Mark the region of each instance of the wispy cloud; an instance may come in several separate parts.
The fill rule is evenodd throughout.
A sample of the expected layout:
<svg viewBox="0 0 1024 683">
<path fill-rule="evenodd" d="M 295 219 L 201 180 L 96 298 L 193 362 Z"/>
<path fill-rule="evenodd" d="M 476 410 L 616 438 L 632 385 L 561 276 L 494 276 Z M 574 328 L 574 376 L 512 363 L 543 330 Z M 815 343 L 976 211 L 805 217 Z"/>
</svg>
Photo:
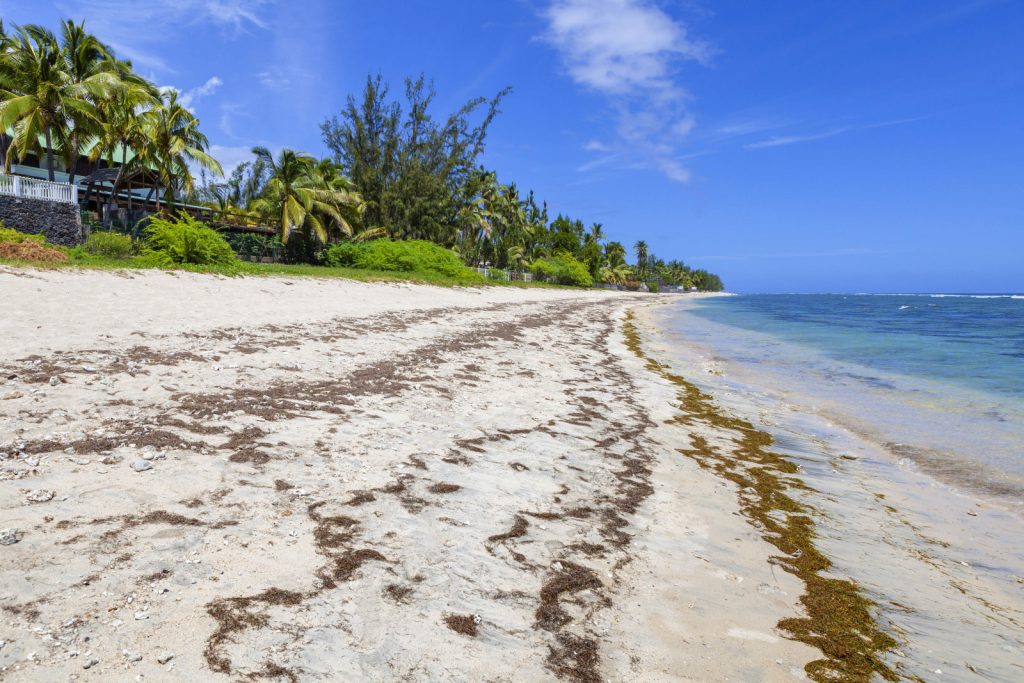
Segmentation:
<svg viewBox="0 0 1024 683">
<path fill-rule="evenodd" d="M 149 0 L 145 3 L 134 0 L 65 0 L 56 4 L 63 15 L 78 19 L 85 19 L 88 28 L 134 64 L 166 74 L 175 72 L 160 53 L 160 49 L 190 27 L 198 25 L 218 27 L 232 35 L 240 35 L 251 28 L 266 29 L 268 24 L 260 17 L 259 9 L 273 0 Z"/>
<path fill-rule="evenodd" d="M 249 23 L 265 30 L 269 27 L 252 8 L 262 3 L 258 0 L 254 2 L 250 0 L 209 0 L 206 4 L 206 11 L 213 20 L 220 24 L 233 26 L 236 31 L 244 31 Z"/>
<path fill-rule="evenodd" d="M 937 3 L 931 6 L 938 7 L 937 11 L 931 13 L 921 12 L 915 21 L 903 24 L 892 22 L 875 32 L 872 37 L 884 39 L 901 38 L 930 31 L 963 22 L 972 15 L 1006 3 L 1006 0 L 969 0 L 953 4 Z"/>
<path fill-rule="evenodd" d="M 558 50 L 569 76 L 580 86 L 606 97 L 616 118 L 617 141 L 588 143 L 589 151 L 616 155 L 604 157 L 605 165 L 615 158 L 626 164 L 655 168 L 674 181 L 687 182 L 691 175 L 679 160 L 679 146 L 696 124 L 686 108 L 687 95 L 675 79 L 678 64 L 687 60 L 707 65 L 713 52 L 708 44 L 690 37 L 684 25 L 647 0 L 557 0 L 543 12 L 548 26 L 543 38 Z M 596 168 L 592 163 L 581 168 Z"/>
<path fill-rule="evenodd" d="M 912 117 L 871 123 L 838 127 L 815 133 L 784 135 L 775 136 L 759 141 L 743 145 L 747 149 L 763 149 L 813 141 L 830 138 L 854 131 L 875 129 L 906 124 L 922 120 L 927 117 Z"/>
<path fill-rule="evenodd" d="M 267 89 L 278 92 L 287 91 L 299 85 L 311 82 L 314 76 L 299 65 L 290 65 L 287 69 L 280 66 L 272 66 L 255 74 L 258 81 Z"/>
<path fill-rule="evenodd" d="M 786 124 L 776 119 L 762 118 L 752 118 L 748 119 L 735 119 L 704 130 L 702 137 L 711 141 L 720 141 L 740 137 L 749 136 L 784 127 Z"/>
<path fill-rule="evenodd" d="M 231 138 L 237 138 L 235 126 L 235 120 L 239 115 L 246 116 L 247 114 L 245 108 L 240 104 L 233 102 L 222 102 L 220 105 L 220 115 L 218 121 L 218 126 L 222 133 Z"/>
<path fill-rule="evenodd" d="M 842 127 L 817 133 L 793 135 L 786 135 L 776 136 L 763 140 L 745 145 L 745 149 L 758 149 L 782 146 L 817 140 L 824 139 L 839 135 L 854 129 L 851 127 Z"/>
</svg>

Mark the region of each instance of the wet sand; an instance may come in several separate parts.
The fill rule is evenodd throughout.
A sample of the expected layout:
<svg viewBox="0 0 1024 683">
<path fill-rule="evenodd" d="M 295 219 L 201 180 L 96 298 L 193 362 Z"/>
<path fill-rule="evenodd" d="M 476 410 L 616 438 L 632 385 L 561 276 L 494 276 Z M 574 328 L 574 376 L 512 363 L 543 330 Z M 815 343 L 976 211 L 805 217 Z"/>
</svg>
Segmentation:
<svg viewBox="0 0 1024 683">
<path fill-rule="evenodd" d="M 158 273 L 44 272 L 0 269 L 0 367 L 0 525 L 14 542 L 0 546 L 0 676 L 4 680 L 188 680 L 627 681 L 800 679 L 820 651 L 784 637 L 775 625 L 801 613 L 802 582 L 769 561 L 778 552 L 740 513 L 737 485 L 679 454 L 700 439 L 724 441 L 712 426 L 674 423 L 678 389 L 627 348 L 622 325 L 628 310 L 657 300 L 653 296 L 561 290 L 457 289 L 305 279 L 240 278 Z"/>
</svg>

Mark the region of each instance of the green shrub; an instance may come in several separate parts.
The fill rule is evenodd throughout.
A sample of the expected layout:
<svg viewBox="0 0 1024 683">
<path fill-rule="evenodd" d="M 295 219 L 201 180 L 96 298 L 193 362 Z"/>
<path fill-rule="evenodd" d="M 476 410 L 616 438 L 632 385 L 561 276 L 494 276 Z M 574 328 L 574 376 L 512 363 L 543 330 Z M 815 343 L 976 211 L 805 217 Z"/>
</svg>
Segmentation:
<svg viewBox="0 0 1024 683">
<path fill-rule="evenodd" d="M 82 246 L 80 250 L 90 255 L 115 259 L 122 259 L 131 257 L 134 252 L 134 245 L 130 236 L 117 233 L 100 231 L 91 233 Z"/>
<path fill-rule="evenodd" d="M 19 244 L 27 240 L 38 242 L 40 244 L 46 244 L 46 240 L 44 236 L 39 234 L 28 234 L 12 229 L 6 228 L 2 222 L 0 222 L 0 243 Z"/>
<path fill-rule="evenodd" d="M 144 255 L 146 262 L 162 266 L 187 265 L 208 265 L 237 266 L 239 262 L 235 253 L 222 235 L 201 222 L 183 212 L 175 219 L 152 218 L 146 230 L 146 239 Z"/>
<path fill-rule="evenodd" d="M 659 293 L 659 286 L 657 282 L 647 282 L 648 292 L 655 293 Z"/>
<path fill-rule="evenodd" d="M 344 242 L 332 245 L 325 250 L 322 257 L 324 264 L 329 266 L 386 271 L 431 273 L 453 278 L 472 279 L 479 279 L 478 274 L 463 264 L 456 253 L 428 241 L 416 240 L 393 241 L 388 238 L 364 242 Z"/>
<path fill-rule="evenodd" d="M 592 278 L 585 264 L 582 263 L 568 254 L 563 253 L 547 259 L 539 259 L 533 262 L 530 267 L 531 274 L 537 279 L 570 286 L 589 287 L 593 284 Z"/>
</svg>

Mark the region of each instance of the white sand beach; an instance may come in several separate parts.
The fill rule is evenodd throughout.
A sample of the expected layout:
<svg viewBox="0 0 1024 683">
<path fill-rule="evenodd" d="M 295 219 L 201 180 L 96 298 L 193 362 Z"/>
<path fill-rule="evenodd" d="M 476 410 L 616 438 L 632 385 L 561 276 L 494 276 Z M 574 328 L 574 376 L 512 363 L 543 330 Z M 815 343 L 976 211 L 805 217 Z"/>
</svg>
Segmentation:
<svg viewBox="0 0 1024 683">
<path fill-rule="evenodd" d="M 676 389 L 624 346 L 621 323 L 627 309 L 654 304 L 659 297 L 607 292 L 500 288 L 462 289 L 304 278 L 230 278 L 182 273 L 40 271 L 0 268 L 0 529 L 8 530 L 0 555 L 0 679 L 7 681 L 241 680 L 568 681 L 794 680 L 820 652 L 779 635 L 778 620 L 797 614 L 802 583 L 768 562 L 775 551 L 739 513 L 735 486 L 675 451 L 692 445 L 693 430 L 669 423 Z"/>
</svg>

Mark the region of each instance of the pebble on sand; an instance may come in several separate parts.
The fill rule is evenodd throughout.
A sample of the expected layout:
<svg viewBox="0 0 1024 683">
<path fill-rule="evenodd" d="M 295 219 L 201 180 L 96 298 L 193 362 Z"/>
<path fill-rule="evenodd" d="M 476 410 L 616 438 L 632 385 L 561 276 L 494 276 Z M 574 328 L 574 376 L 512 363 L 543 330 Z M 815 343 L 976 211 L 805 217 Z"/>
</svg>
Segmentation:
<svg viewBox="0 0 1024 683">
<path fill-rule="evenodd" d="M 148 461 L 144 459 L 139 458 L 131 461 L 130 466 L 137 472 L 142 472 L 148 470 L 152 468 L 152 464 Z"/>
<path fill-rule="evenodd" d="M 42 503 L 47 502 L 54 498 L 56 492 L 46 489 L 37 489 L 29 492 L 26 496 L 26 500 L 31 503 Z"/>
</svg>

